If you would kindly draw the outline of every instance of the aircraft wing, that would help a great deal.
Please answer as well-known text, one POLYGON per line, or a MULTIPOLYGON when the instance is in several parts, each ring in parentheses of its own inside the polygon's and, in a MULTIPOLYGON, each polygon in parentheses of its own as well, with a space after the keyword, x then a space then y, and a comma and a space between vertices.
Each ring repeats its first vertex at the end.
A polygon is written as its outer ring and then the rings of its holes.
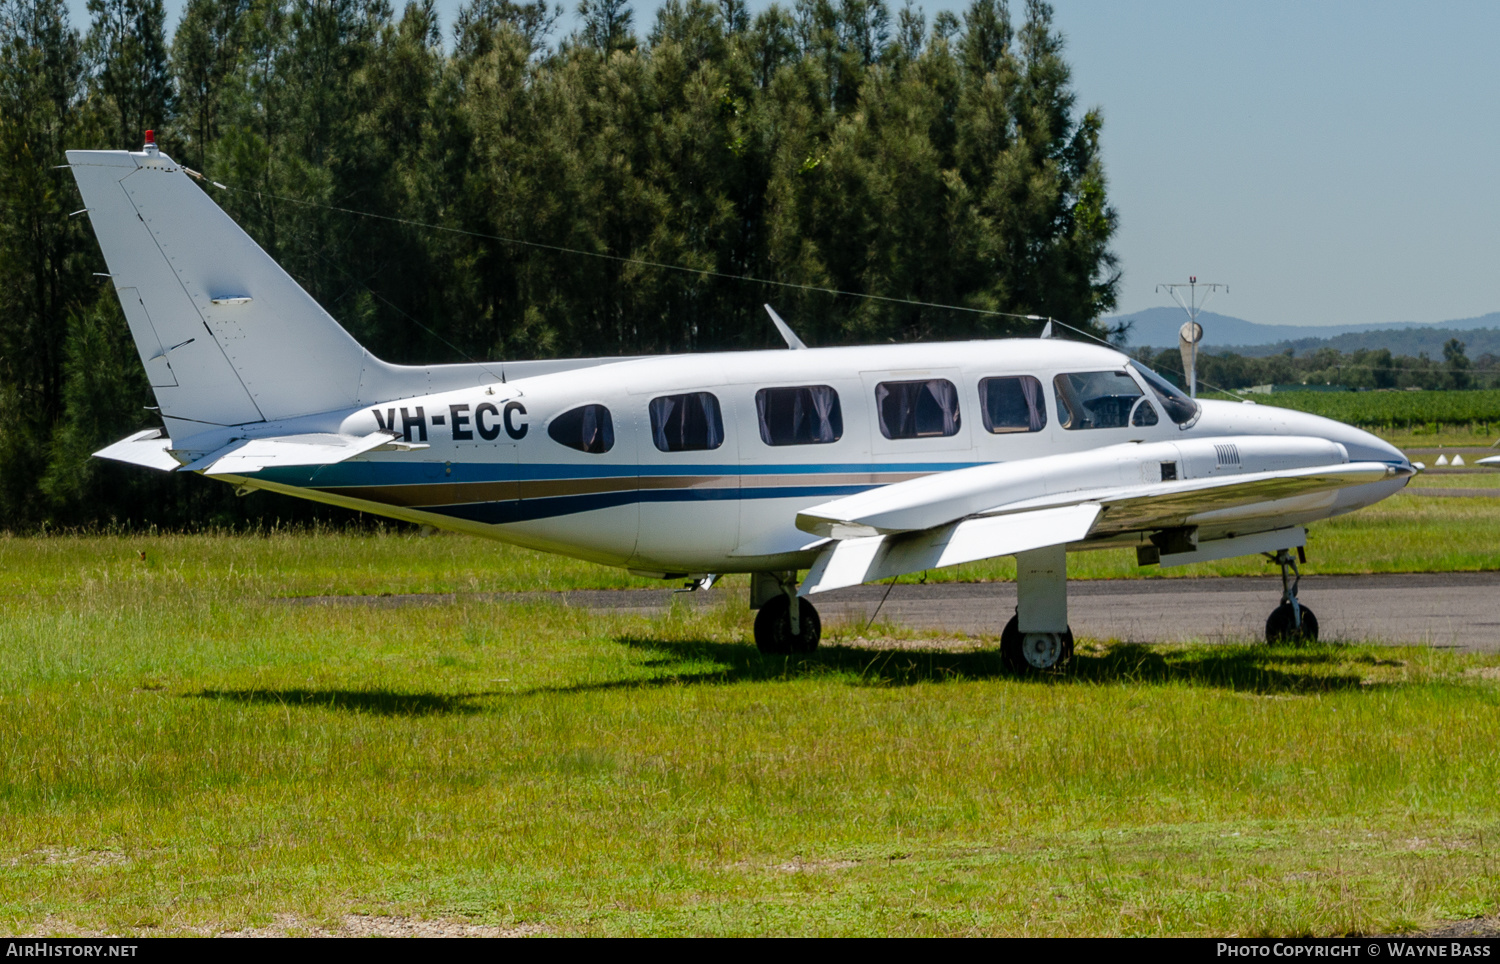
MULTIPOLYGON (((1124 532, 1189 526, 1210 513, 1384 480, 1401 471, 1382 462, 1350 462, 1338 444, 1311 438, 1289 446, 1283 437, 1273 450, 1254 439, 1116 446, 1081 453, 978 466, 902 482, 806 509, 797 516, 798 528, 836 540, 822 551, 802 588, 806 594, 896 575, 1124 532)), ((1264 528, 1277 528, 1286 524, 1269 518, 1264 528)))
POLYGON ((1394 474, 1390 466, 1373 461, 1335 465, 1259 472, 1227 477, 1160 483, 1131 490, 1054 496, 990 510, 987 515, 1033 511, 1035 507, 1069 502, 1081 496, 1101 504, 1102 516, 1091 535, 1188 525, 1209 513, 1383 480, 1394 474))

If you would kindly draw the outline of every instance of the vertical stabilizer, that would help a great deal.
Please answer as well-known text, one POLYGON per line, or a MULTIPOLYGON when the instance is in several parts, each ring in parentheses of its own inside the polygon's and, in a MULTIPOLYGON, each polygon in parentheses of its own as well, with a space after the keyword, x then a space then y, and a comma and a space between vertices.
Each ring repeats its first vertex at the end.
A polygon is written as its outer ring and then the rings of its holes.
POLYGON ((67 155, 164 418, 226 425, 281 419, 352 407, 359 403, 361 377, 367 366, 387 368, 373 358, 197 186, 181 167, 149 145, 146 152, 69 151, 67 155))

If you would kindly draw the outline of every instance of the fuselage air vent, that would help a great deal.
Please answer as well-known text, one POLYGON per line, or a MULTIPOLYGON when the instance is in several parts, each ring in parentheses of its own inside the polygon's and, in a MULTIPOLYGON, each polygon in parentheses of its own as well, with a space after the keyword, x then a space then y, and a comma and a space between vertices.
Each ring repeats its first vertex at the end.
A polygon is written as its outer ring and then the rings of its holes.
POLYGON ((1237 446, 1233 444, 1215 444, 1218 467, 1240 467, 1241 461, 1237 446))

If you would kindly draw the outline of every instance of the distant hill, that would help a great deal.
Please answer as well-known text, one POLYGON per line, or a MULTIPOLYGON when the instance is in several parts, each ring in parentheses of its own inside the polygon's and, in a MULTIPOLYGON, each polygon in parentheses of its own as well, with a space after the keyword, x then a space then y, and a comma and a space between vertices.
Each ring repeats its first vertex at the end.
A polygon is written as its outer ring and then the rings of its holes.
MULTIPOLYGON (((1465 342, 1470 359, 1486 352, 1500 354, 1500 312, 1464 319, 1425 324, 1405 322, 1322 326, 1264 325, 1210 312, 1201 312, 1198 319, 1204 328, 1204 346, 1213 351, 1232 351, 1253 356, 1273 354, 1291 347, 1299 354, 1325 346, 1348 352, 1361 348, 1388 348, 1395 354, 1416 355, 1423 351, 1438 358, 1447 339, 1456 337, 1465 342)), ((1178 331, 1187 317, 1179 307, 1160 307, 1105 319, 1108 323, 1131 322, 1126 341, 1127 346, 1175 347, 1178 331)))
POLYGON ((1362 349, 1388 349, 1395 355, 1416 356, 1425 353, 1436 360, 1441 358, 1444 344, 1453 337, 1464 343, 1466 356, 1474 360, 1485 354, 1500 356, 1500 328, 1461 329, 1457 328, 1404 328, 1396 330, 1353 332, 1330 338, 1305 338, 1269 345, 1247 346, 1215 346, 1214 351, 1231 351, 1251 358, 1278 353, 1290 348, 1299 356, 1323 347, 1330 347, 1346 353, 1362 349))

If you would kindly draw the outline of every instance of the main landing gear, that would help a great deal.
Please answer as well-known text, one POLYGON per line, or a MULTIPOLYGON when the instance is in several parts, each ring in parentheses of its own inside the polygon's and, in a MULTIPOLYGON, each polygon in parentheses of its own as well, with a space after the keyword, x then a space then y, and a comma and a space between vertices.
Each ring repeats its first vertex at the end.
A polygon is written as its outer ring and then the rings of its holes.
POLYGON ((1074 639, 1070 628, 1062 632, 1042 632, 1022 633, 1019 629, 1019 614, 1010 619, 1002 631, 1000 647, 1002 661, 1007 668, 1015 672, 1044 671, 1061 665, 1071 660, 1074 650, 1074 639))
POLYGON ((1285 548, 1273 555, 1267 554, 1271 561, 1280 565, 1283 585, 1282 602, 1267 618, 1265 631, 1268 644, 1317 642, 1319 632, 1318 621, 1312 610, 1300 604, 1298 597, 1298 587, 1300 583, 1300 573, 1298 569, 1298 556, 1305 560, 1299 547, 1296 557, 1285 548))
POLYGON ((1018 601, 1017 612, 1002 631, 1000 648, 1002 663, 1014 672, 1038 672, 1057 668, 1072 659, 1075 641, 1067 620, 1066 578, 1066 552, 1061 545, 1016 554, 1018 601))
POLYGON ((754 636, 757 647, 765 655, 809 654, 816 651, 821 637, 821 621, 815 607, 805 599, 797 596, 796 572, 753 573, 751 585, 751 607, 759 609, 754 624, 754 636))

